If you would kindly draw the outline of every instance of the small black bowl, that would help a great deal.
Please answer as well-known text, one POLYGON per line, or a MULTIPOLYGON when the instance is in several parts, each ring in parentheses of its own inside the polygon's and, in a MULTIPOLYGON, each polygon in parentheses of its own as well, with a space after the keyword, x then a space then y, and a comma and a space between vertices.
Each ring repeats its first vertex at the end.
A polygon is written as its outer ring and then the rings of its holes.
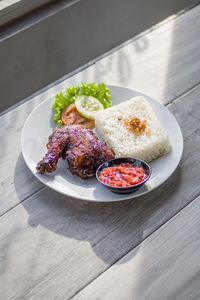
POLYGON ((151 169, 149 165, 145 161, 135 158, 117 158, 108 161, 100 165, 96 171, 96 177, 99 182, 107 188, 113 192, 121 194, 124 194, 134 192, 136 191, 150 178, 151 174, 151 169), (137 184, 131 186, 125 187, 117 187, 106 184, 102 182, 99 178, 99 172, 103 170, 104 168, 111 167, 114 165, 119 165, 122 163, 128 163, 134 166, 135 167, 142 167, 145 172, 147 176, 144 180, 137 184))

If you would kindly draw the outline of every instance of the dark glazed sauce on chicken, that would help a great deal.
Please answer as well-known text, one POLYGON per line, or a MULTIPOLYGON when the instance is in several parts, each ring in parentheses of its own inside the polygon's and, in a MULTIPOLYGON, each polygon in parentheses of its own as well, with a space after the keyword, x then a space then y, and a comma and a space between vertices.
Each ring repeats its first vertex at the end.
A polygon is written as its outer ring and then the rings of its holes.
POLYGON ((38 163, 36 168, 39 173, 44 174, 48 172, 52 172, 56 171, 58 159, 61 157, 67 161, 68 167, 72 174, 80 176, 82 178, 86 178, 94 176, 97 168, 99 165, 109 160, 114 158, 114 154, 112 150, 106 146, 106 144, 101 142, 96 136, 93 131, 83 126, 79 125, 66 125, 59 127, 50 135, 49 140, 46 146, 47 148, 47 152, 41 161, 38 163))

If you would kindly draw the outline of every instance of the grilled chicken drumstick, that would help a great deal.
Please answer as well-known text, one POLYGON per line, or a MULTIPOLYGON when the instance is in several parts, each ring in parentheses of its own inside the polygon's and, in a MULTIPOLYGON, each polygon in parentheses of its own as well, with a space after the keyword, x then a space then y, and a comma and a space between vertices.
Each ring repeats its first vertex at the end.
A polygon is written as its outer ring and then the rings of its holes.
POLYGON ((99 141, 95 134, 89 129, 83 126, 79 125, 66 125, 57 128, 50 136, 47 146, 48 150, 43 159, 38 163, 36 168, 38 172, 43 174, 47 172, 52 172, 56 170, 58 159, 61 157, 67 160, 69 168, 72 174, 80 176, 81 178, 85 178, 93 176, 98 166, 104 162, 114 158, 114 154, 112 150, 106 146, 106 144, 99 141))

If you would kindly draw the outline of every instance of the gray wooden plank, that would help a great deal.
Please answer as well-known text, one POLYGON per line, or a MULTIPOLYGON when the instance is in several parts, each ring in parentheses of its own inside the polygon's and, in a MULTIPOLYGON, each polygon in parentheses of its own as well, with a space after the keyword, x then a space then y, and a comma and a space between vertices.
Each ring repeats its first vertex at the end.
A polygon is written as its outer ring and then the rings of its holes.
POLYGON ((53 97, 59 91, 72 84, 78 84, 82 81, 89 81, 103 82, 110 84, 128 85, 133 88, 138 88, 150 95, 160 102, 169 102, 177 95, 194 86, 199 81, 200 75, 199 65, 200 59, 198 59, 200 43, 196 37, 199 26, 199 22, 200 6, 197 7, 177 17, 173 17, 159 25, 158 27, 149 30, 137 39, 132 41, 120 49, 115 50, 113 54, 107 58, 101 59, 101 62, 92 65, 49 89, 4 115, 0 118, 1 134, 1 161, 0 176, 1 180, 0 191, 1 196, 0 209, 0 214, 4 213, 9 209, 32 194, 42 187, 42 186, 30 173, 26 167, 20 152, 20 133, 25 120, 32 109, 44 99, 53 97), (177 37, 177 45, 173 43, 173 49, 170 48, 173 30, 175 30, 177 37), (141 45, 145 45, 148 40, 148 48, 141 50, 141 45), (169 59, 174 53, 173 64, 169 59), (20 192, 16 193, 15 188, 16 184, 20 192), (184 48, 182 38, 186 39, 184 48), (168 67, 170 71, 168 75, 168 67))
POLYGON ((200 212, 200 196, 164 225, 119 261, 107 271, 100 276, 72 299, 77 300, 102 299, 102 294, 104 300, 125 299, 132 299, 136 300, 151 299, 158 300, 181 299, 200 299, 200 254, 199 250, 200 246, 199 232, 200 222, 199 216, 200 212))
MULTIPOLYGON (((43 189, 1 217, 0 224, 1 239, 0 244, 0 269, 1 295, 2 299, 65 299, 73 296, 141 242, 200 194, 200 188, 199 183, 200 175, 196 166, 199 156, 200 137, 199 132, 199 114, 200 104, 199 99, 200 85, 188 94, 169 105, 169 109, 175 116, 181 125, 185 143, 183 157, 177 170, 167 182, 153 192, 133 200, 116 203, 90 203, 78 200, 70 199, 47 188, 43 189)), ((16 184, 16 194, 20 193, 16 184)))
POLYGON ((177 17, 172 17, 170 21, 165 23, 164 26, 160 26, 155 30, 148 32, 143 36, 127 43, 118 51, 106 57, 96 64, 101 68, 103 73, 118 75, 118 83, 140 90, 149 95, 157 99, 164 104, 165 104, 176 98, 195 85, 199 83, 200 73, 200 39, 196 37, 200 36, 200 5, 177 17))
POLYGON ((30 112, 38 103, 30 100, 29 105, 24 105, 17 108, 11 111, 0 118, 0 136, 1 140, 0 155, 0 193, 1 197, 0 208, 0 215, 4 213, 13 206, 24 199, 35 191, 39 190, 43 185, 39 183, 28 169, 25 164, 24 160, 21 153, 21 149, 20 140, 21 130, 25 120, 30 112), (18 190, 18 195, 15 188, 17 184, 18 190), (24 178, 26 178, 26 182, 24 182, 24 178))

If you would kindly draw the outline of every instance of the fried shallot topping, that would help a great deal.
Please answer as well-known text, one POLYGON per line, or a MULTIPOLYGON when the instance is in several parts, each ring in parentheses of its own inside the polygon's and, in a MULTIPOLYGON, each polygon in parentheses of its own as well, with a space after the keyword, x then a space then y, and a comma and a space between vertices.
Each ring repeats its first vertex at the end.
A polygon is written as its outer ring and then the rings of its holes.
MULTIPOLYGON (((147 120, 142 120, 138 117, 134 116, 128 119, 124 119, 124 123, 128 128, 128 130, 134 132, 134 133, 136 136, 141 135, 144 131, 145 133, 145 131, 147 127, 147 120)), ((151 134, 150 130, 151 129, 147 130, 146 134, 149 135, 151 134)))

